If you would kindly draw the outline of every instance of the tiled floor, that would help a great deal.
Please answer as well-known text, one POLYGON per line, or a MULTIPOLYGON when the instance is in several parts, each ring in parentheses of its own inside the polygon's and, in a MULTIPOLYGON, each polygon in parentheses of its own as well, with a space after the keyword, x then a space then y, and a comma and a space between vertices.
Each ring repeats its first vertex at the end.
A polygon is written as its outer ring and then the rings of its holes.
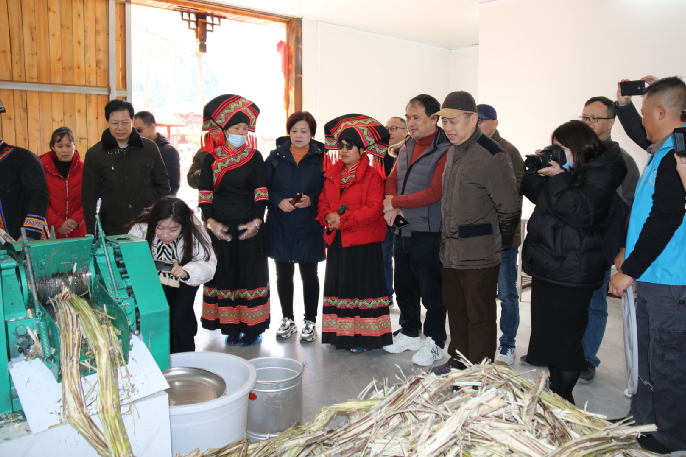
MULTIPOLYGON (((373 379, 381 380, 385 377, 392 381, 403 372, 407 374, 419 368, 410 362, 412 352, 408 351, 401 354, 389 354, 382 350, 376 350, 356 355, 320 343, 319 338, 313 343, 301 344, 296 335, 285 341, 276 341, 275 333, 282 315, 274 282, 272 282, 271 313, 271 325, 260 344, 250 348, 230 347, 225 345, 224 339, 219 333, 200 329, 196 339, 196 350, 225 352, 248 359, 266 356, 290 357, 306 363, 303 379, 303 421, 310 421, 322 407, 355 398, 373 379)), ((622 333, 621 300, 608 298, 608 322, 605 337, 599 351, 600 365, 597 370, 595 381, 589 384, 577 384, 574 394, 578 406, 591 412, 603 414, 610 418, 624 417, 628 412, 630 401, 623 393, 626 386, 623 337, 622 333)), ((526 353, 530 331, 530 291, 526 288, 520 304, 521 321, 516 342, 517 357, 513 369, 531 379, 537 378, 542 370, 521 363, 518 358, 526 353)), ((295 305, 296 324, 301 328, 303 311, 301 282, 296 268, 296 282, 295 305)), ((391 309, 391 317, 394 330, 398 328, 399 312, 397 306, 391 309)), ((318 267, 323 290, 324 262, 318 267)), ((270 260, 270 277, 275 281, 274 263, 270 260)), ((200 314, 201 295, 197 294, 196 313, 200 314)), ((318 337, 321 330, 321 324, 317 323, 318 337)), ((446 358, 436 364, 445 363, 446 358)))

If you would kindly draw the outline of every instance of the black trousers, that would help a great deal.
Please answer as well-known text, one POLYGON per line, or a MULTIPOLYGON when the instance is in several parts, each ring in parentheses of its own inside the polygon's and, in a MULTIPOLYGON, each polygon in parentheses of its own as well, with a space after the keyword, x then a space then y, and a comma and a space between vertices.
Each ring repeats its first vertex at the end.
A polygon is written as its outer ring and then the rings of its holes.
MULTIPOLYGON (((316 322, 318 308, 319 292, 319 280, 317 271, 318 263, 298 263, 303 286, 303 291, 305 310, 304 319, 316 322)), ((277 290, 282 310, 283 317, 294 320, 293 302, 294 298, 294 277, 295 263, 275 261, 277 278, 277 290)))
POLYGON ((162 285, 170 310, 170 353, 189 352, 195 351, 195 347, 194 338, 197 333, 198 323, 193 307, 195 299, 199 286, 189 286, 180 282, 179 288, 162 285))

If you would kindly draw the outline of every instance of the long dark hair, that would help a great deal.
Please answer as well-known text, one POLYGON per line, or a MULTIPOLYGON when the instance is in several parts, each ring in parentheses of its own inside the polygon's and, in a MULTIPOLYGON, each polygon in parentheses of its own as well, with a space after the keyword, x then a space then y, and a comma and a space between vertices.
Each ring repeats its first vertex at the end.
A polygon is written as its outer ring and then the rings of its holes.
POLYGON ((135 225, 141 223, 147 224, 146 240, 151 247, 155 236, 156 228, 159 222, 170 218, 182 226, 181 235, 184 240, 184 250, 182 258, 178 264, 185 265, 193 260, 194 240, 196 240, 203 248, 205 255, 203 260, 209 260, 212 247, 207 240, 203 237, 201 232, 202 228, 197 226, 193 220, 193 212, 183 200, 173 197, 163 197, 158 200, 150 207, 145 209, 140 215, 127 225, 126 230, 128 231, 135 225))
POLYGON ((600 140, 592 128, 584 122, 577 120, 572 120, 561 125, 551 134, 551 142, 557 141, 563 146, 571 150, 574 160, 574 164, 571 171, 575 177, 577 182, 578 187, 583 180, 585 173, 585 164, 597 158, 602 152, 601 144, 600 140))

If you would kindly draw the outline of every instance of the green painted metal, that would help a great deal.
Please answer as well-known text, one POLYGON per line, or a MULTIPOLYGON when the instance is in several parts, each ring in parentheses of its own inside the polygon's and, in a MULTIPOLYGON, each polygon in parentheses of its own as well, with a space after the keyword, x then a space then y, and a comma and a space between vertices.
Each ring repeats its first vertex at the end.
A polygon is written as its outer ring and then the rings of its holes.
MULTIPOLYGON (((140 334, 161 370, 169 368, 169 310, 147 242, 128 235, 104 238, 101 234, 94 244, 93 237, 70 239, 35 241, 29 243, 30 256, 36 281, 70 273, 82 274, 90 271, 90 305, 104 312, 112 318, 113 325, 118 331, 123 354, 128 363, 131 334, 140 334)), ((59 362, 59 332, 53 318, 50 305, 35 304, 29 289, 22 243, 5 243, 0 251, 0 316, 3 320, 0 330, 0 367, 7 366, 8 359, 21 355, 20 345, 31 341, 27 327, 52 349, 44 355, 43 361, 52 371, 56 379, 60 381, 59 362), (26 309, 35 310, 35 317, 30 319, 26 309)), ((20 410, 21 406, 8 371, 0 371, 0 414, 20 410)), ((93 367, 93 362, 84 347, 80 359, 93 367)), ((81 372, 87 374, 92 371, 84 367, 81 372)))

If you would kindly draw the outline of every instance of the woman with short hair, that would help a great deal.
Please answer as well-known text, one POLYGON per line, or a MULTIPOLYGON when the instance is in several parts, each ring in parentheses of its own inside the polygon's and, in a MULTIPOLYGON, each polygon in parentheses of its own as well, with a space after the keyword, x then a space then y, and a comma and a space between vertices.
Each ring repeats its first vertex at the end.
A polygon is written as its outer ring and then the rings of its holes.
POLYGON ((316 221, 318 200, 323 184, 322 171, 325 145, 314 140, 317 125, 312 115, 306 111, 296 111, 287 120, 288 137, 277 138, 277 148, 271 152, 265 163, 269 201, 266 227, 268 256, 276 261, 277 289, 283 317, 277 330, 277 339, 287 339, 297 331, 293 309, 295 264, 298 264, 302 281, 305 312, 300 342, 313 342, 316 338, 315 324, 317 316, 319 292, 318 262, 325 260, 325 243, 323 239, 323 227, 316 221))

